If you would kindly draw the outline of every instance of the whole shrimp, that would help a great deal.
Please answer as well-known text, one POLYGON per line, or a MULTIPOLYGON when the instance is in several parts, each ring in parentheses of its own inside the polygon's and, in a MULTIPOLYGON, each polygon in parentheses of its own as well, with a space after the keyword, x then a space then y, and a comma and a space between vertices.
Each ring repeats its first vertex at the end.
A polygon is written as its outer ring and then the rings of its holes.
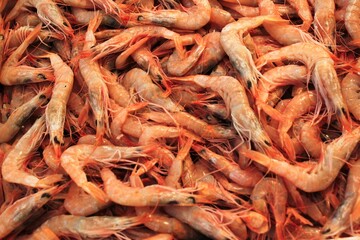
MULTIPOLYGON (((360 120, 360 77, 358 74, 354 73, 348 73, 344 78, 341 83, 341 90, 345 100, 350 112, 355 118, 355 119, 360 120)), ((360 61, 358 61, 357 67, 359 66, 360 68, 360 61)))
POLYGON ((161 10, 144 12, 138 13, 134 13, 130 14, 130 23, 133 22, 136 24, 150 25, 153 24, 171 28, 175 28, 187 30, 196 30, 201 28, 208 23, 210 19, 211 7, 208 0, 193 0, 194 6, 187 8, 186 11, 174 10, 161 10))
POLYGON ((252 204, 255 210, 265 215, 266 216, 270 216, 267 208, 267 204, 269 204, 271 208, 275 218, 276 226, 276 233, 277 239, 284 239, 284 226, 286 214, 287 197, 288 193, 284 185, 281 181, 274 178, 264 178, 256 184, 250 197, 252 202, 252 204))
POLYGON ((246 187, 253 187, 260 181, 263 176, 257 169, 253 167, 249 167, 243 170, 234 162, 225 158, 225 157, 217 154, 202 146, 194 144, 192 147, 203 159, 209 162, 213 166, 220 171, 227 177, 234 182, 241 186, 246 187))
POLYGON ((231 63, 240 74, 242 78, 243 84, 245 86, 254 94, 256 89, 257 83, 257 78, 261 75, 256 68, 255 64, 250 52, 244 43, 242 39, 244 34, 250 30, 259 27, 265 21, 282 21, 281 19, 270 16, 259 16, 252 18, 242 18, 235 22, 229 24, 222 29, 220 39, 221 44, 224 50, 229 57, 231 63))
POLYGON ((97 200, 101 202, 107 201, 107 197, 104 191, 95 184, 88 181, 85 171, 83 169, 84 166, 92 162, 96 162, 96 164, 104 164, 112 162, 117 162, 127 158, 135 157, 139 157, 146 156, 146 152, 153 150, 153 147, 127 147, 105 146, 98 146, 83 144, 75 145, 68 148, 63 152, 60 159, 62 167, 76 184, 93 197, 97 200))
POLYGON ((3 179, 9 182, 21 184, 27 186, 41 188, 49 188, 53 184, 57 182, 62 180, 62 174, 53 174, 40 179, 31 173, 25 170, 26 162, 37 148, 43 139, 45 132, 45 117, 43 116, 35 121, 33 125, 20 139, 15 145, 5 158, 1 168, 3 179))
POLYGON ((334 181, 340 170, 355 148, 360 140, 360 126, 351 131, 345 132, 341 136, 330 143, 326 146, 321 158, 317 164, 313 164, 309 162, 310 167, 304 167, 288 164, 290 163, 271 158, 258 152, 252 151, 253 150, 244 151, 243 154, 248 157, 259 163, 278 175, 284 177, 300 189, 306 192, 314 192, 324 190, 334 181))
POLYGON ((67 18, 63 16, 62 10, 58 7, 54 1, 50 0, 19 0, 6 17, 5 21, 8 22, 16 18, 23 9, 23 8, 27 8, 32 7, 36 8, 38 16, 44 24, 54 31, 60 33, 64 34, 66 36, 73 36, 73 30, 67 18))
MULTIPOLYGON (((98 142, 100 142, 105 134, 110 135, 109 130, 108 103, 109 105, 109 93, 102 74, 99 63, 96 61, 94 61, 89 57, 85 58, 81 58, 79 61, 79 69, 81 73, 88 88, 89 96, 89 101, 90 105, 95 117, 96 123, 96 133, 98 142)), ((89 23, 85 38, 84 50, 90 50, 96 44, 96 40, 94 36, 94 33, 100 23, 101 17, 97 14, 95 18, 89 23)))
POLYGON ((67 102, 68 102, 73 87, 74 75, 72 69, 56 54, 50 54, 50 59, 52 66, 54 69, 55 79, 55 83, 50 101, 47 106, 45 111, 46 121, 48 128, 49 128, 50 140, 53 146, 58 157, 61 155, 60 145, 64 144, 63 136, 67 102))
POLYGON ((345 25, 346 29, 353 40, 352 40, 351 44, 355 45, 356 46, 360 46, 360 29, 359 25, 360 17, 360 0, 349 0, 346 8, 345 17, 345 25))
MULTIPOLYGON (((336 113, 336 114, 342 125, 343 130, 351 130, 351 122, 347 106, 341 92, 340 84, 334 67, 334 63, 326 49, 321 46, 311 43, 296 43, 268 53, 262 56, 257 60, 260 64, 284 60, 297 61, 304 63, 311 73, 312 78, 312 82, 318 95, 321 96, 327 109, 328 117, 329 122, 332 113, 336 113), (298 49, 303 49, 299 54, 298 49)), ((315 112, 318 113, 321 107, 321 101, 318 101, 315 112)))
POLYGON ((181 191, 173 188, 159 185, 153 185, 147 186, 143 188, 135 187, 130 187, 125 184, 121 181, 117 179, 116 175, 108 168, 103 168, 101 171, 101 176, 104 182, 105 191, 110 199, 114 202, 121 205, 128 206, 142 207, 149 206, 161 206, 168 205, 187 206, 192 205, 206 201, 202 196, 192 194, 185 192, 192 190, 190 189, 181 191))
POLYGON ((224 99, 227 109, 229 109, 234 126, 239 135, 253 141, 258 147, 270 148, 271 144, 271 140, 263 129, 259 121, 254 112, 250 106, 244 87, 234 78, 227 76, 219 76, 221 77, 202 75, 188 76, 190 77, 177 78, 177 80, 184 81, 190 81, 194 82, 200 86, 205 88, 209 88, 217 93, 224 99))
POLYGON ((318 159, 323 151, 325 146, 321 139, 320 135, 321 133, 320 128, 323 123, 322 122, 318 123, 313 123, 313 121, 306 121, 300 128, 300 130, 299 139, 307 153, 312 157, 316 159, 318 159))
POLYGON ((47 103, 50 97, 52 88, 49 87, 41 91, 27 102, 14 110, 4 124, 0 124, 0 132, 2 133, 0 136, 0 143, 4 143, 10 141, 21 129, 28 119, 34 112, 37 109, 47 103))
POLYGON ((0 215, 0 237, 4 238, 10 233, 29 219, 34 212, 39 209, 43 206, 50 200, 60 191, 64 188, 56 186, 48 189, 41 190, 36 193, 27 196, 20 199, 16 201, 12 204, 7 207, 0 215))
POLYGON ((324 225, 322 231, 323 235, 327 237, 339 235, 351 226, 352 222, 356 223, 359 219, 359 215, 353 213, 358 211, 360 201, 359 200, 359 186, 360 182, 358 177, 360 172, 360 163, 357 158, 357 161, 351 163, 347 180, 347 184, 343 201, 341 203, 324 225))
POLYGON ((120 239, 124 236, 122 231, 126 230, 141 224, 146 220, 142 217, 124 216, 121 217, 117 216, 96 216, 88 217, 68 215, 59 215, 51 218, 46 221, 30 235, 27 239, 38 239, 46 234, 49 229, 57 236, 64 236, 79 237, 83 239, 96 238, 105 238, 109 237, 113 235, 120 239))
POLYGON ((53 72, 51 68, 44 67, 40 67, 36 68, 24 65, 19 64, 19 60, 30 44, 37 38, 39 34, 41 29, 41 25, 38 25, 25 39, 19 47, 15 49, 3 64, 0 74, 0 83, 4 85, 14 85, 19 84, 41 82, 46 81, 50 81, 54 80, 53 72))
POLYGON ((320 42, 331 48, 333 50, 337 49, 336 48, 336 37, 335 33, 336 27, 335 12, 335 4, 333 0, 323 1, 315 0, 314 3, 315 14, 314 17, 314 31, 316 35, 320 40, 320 42))

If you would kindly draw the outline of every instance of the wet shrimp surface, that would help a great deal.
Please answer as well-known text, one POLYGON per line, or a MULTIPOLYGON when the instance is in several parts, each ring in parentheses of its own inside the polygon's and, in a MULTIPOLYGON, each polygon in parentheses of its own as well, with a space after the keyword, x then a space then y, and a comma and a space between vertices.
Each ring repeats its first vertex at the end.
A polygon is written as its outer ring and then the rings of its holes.
POLYGON ((275 240, 308 239, 354 239, 360 237, 360 1, 281 0, 133 0, 1 0, 0 5, 0 239, 178 239, 275 240))

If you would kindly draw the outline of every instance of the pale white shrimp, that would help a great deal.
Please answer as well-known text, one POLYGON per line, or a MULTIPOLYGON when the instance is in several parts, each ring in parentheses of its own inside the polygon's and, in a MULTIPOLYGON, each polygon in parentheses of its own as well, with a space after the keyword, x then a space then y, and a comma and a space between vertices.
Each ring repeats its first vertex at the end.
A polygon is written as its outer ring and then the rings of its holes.
POLYGON ((50 140, 53 146, 58 157, 61 155, 60 145, 64 144, 63 134, 64 130, 65 119, 66 113, 66 107, 73 87, 74 75, 72 69, 56 54, 50 54, 50 58, 51 64, 54 69, 55 79, 55 83, 50 101, 47 106, 45 112, 47 127, 49 128, 50 140))
POLYGON ((244 151, 243 154, 266 167, 271 171, 285 178, 300 189, 306 192, 317 192, 325 189, 334 181, 342 167, 348 159, 360 140, 360 126, 351 131, 343 133, 343 135, 336 139, 326 146, 326 147, 319 162, 316 164, 309 162, 310 167, 303 167, 296 165, 292 165, 287 162, 278 160, 267 156, 258 152, 252 151, 244 151))
POLYGON ((44 178, 40 179, 31 173, 25 170, 26 162, 37 148, 43 139, 45 132, 45 116, 40 117, 42 118, 37 119, 33 125, 20 139, 15 145, 5 158, 1 168, 3 179, 9 182, 21 184, 27 186, 41 188, 49 188, 53 184, 62 180, 62 174, 55 174, 47 176, 44 178))

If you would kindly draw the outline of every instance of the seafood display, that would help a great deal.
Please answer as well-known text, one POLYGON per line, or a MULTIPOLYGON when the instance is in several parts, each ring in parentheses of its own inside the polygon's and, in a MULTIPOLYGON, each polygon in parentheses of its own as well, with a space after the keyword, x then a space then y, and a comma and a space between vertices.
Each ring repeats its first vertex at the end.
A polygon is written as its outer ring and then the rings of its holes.
POLYGON ((136 240, 205 239, 225 240, 360 239, 360 0, 313 1, 301 0, 121 0, 0 0, 0 239, 39 239, 48 240, 71 239, 132 239, 136 240))

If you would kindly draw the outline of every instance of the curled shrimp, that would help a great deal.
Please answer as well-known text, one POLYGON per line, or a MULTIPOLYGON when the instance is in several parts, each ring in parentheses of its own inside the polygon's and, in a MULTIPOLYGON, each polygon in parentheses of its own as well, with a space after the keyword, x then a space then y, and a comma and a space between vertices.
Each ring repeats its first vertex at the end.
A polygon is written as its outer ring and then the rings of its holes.
POLYGON ((354 119, 360 120, 360 77, 358 74, 352 73, 348 73, 342 81, 341 84, 341 90, 347 105, 350 113, 356 118, 354 119))
POLYGON ((349 0, 346 8, 345 17, 345 25, 346 29, 353 40, 351 43, 352 44, 356 46, 360 46, 360 30, 359 26, 360 12, 360 1, 358 0, 349 0))
POLYGON ((20 130, 28 119, 34 112, 37 109, 47 103, 50 97, 51 93, 51 87, 39 92, 38 94, 12 112, 8 119, 4 124, 0 124, 0 132, 2 133, 0 137, 0 143, 4 143, 10 141, 20 130))
MULTIPOLYGON (((335 112, 340 121, 344 130, 351 130, 351 120, 350 120, 347 106, 341 92, 341 88, 334 66, 334 62, 327 51, 321 46, 310 43, 296 43, 268 53, 262 56, 258 59, 258 63, 264 63, 284 60, 299 61, 303 62, 310 71, 312 75, 312 81, 315 87, 316 92, 324 100, 328 115, 328 120, 330 122, 331 114, 335 112), (298 49, 303 49, 299 54, 298 49)), ((320 112, 321 105, 321 101, 318 101, 316 108, 316 113, 320 112)))
POLYGON ((255 64, 250 52, 244 44, 242 39, 244 34, 250 30, 259 27, 265 21, 280 21, 272 16, 258 16, 260 17, 248 18, 242 18, 235 22, 229 24, 222 29, 220 38, 221 44, 224 50, 229 57, 230 61, 232 64, 240 74, 242 78, 243 84, 245 86, 254 94, 257 84, 257 79, 260 74, 256 68, 255 64))
POLYGON ((317 36, 320 40, 320 42, 325 44, 327 46, 334 50, 336 49, 336 42, 335 29, 336 25, 335 14, 335 4, 333 0, 326 1, 322 1, 316 0, 314 2, 315 13, 314 20, 314 31, 317 36))
POLYGON ((312 122, 314 121, 306 121, 301 127, 299 136, 299 140, 306 151, 310 156, 316 159, 320 158, 321 154, 323 151, 325 146, 321 139, 320 134, 321 134, 320 127, 323 124, 319 123, 316 124, 312 122))
POLYGON ((123 217, 115 216, 96 216, 88 217, 68 215, 59 215, 51 218, 46 221, 30 235, 28 239, 37 239, 45 235, 48 230, 50 230, 57 236, 65 236, 80 237, 84 239, 95 238, 106 238, 112 235, 116 236, 120 239, 123 235, 122 231, 133 227, 139 225, 143 223, 145 219, 141 217, 121 216, 123 217))
POLYGON ((35 82, 52 81, 54 78, 53 72, 50 68, 44 67, 40 67, 36 68, 24 65, 19 65, 19 61, 21 57, 28 47, 37 37, 41 29, 41 25, 38 25, 25 39, 19 47, 12 52, 10 56, 6 60, 3 64, 0 74, 0 83, 4 85, 11 85, 29 83, 35 82))
POLYGON ((13 8, 6 17, 5 21, 8 22, 14 19, 24 7, 33 7, 37 9, 37 14, 41 20, 45 25, 50 27, 53 31, 62 33, 66 36, 73 36, 73 30, 68 20, 64 16, 61 10, 54 1, 50 0, 19 0, 13 8))
POLYGON ((50 101, 47 105, 45 113, 46 117, 46 122, 49 129, 50 139, 53 146, 58 157, 61 155, 60 145, 64 144, 63 136, 65 120, 66 110, 66 106, 70 96, 73 86, 74 76, 73 72, 69 66, 56 54, 50 54, 50 59, 52 66, 54 69, 55 79, 55 83, 50 101))
POLYGON ((84 144, 80 145, 75 145, 68 148, 62 153, 60 160, 63 168, 76 184, 80 187, 86 192, 96 199, 101 202, 105 202, 107 199, 105 192, 95 184, 87 180, 87 177, 83 167, 91 161, 95 161, 99 164, 113 161, 114 162, 118 161, 124 158, 139 157, 145 156, 147 152, 153 149, 153 146, 151 149, 144 147, 133 147, 133 148, 110 146, 98 146, 98 147, 91 145, 84 144))
POLYGON ((188 30, 195 30, 199 29, 208 23, 210 19, 211 7, 208 0, 194 0, 194 6, 190 7, 183 12, 178 10, 167 10, 149 11, 138 13, 130 14, 130 22, 134 22, 138 24, 153 24, 167 27, 183 29, 188 30))
POLYGON ((32 214, 38 210, 43 206, 50 200, 52 199, 54 195, 63 189, 63 188, 57 186, 47 189, 41 190, 36 193, 27 196, 20 199, 16 201, 5 209, 0 215, 0 237, 4 238, 10 233, 30 218, 32 214))
POLYGON ((288 0, 288 2, 291 6, 295 8, 300 18, 302 19, 303 23, 301 27, 300 28, 304 31, 308 31, 313 21, 313 19, 310 7, 307 0, 288 0))
POLYGON ((8 154, 4 160, 3 164, 1 169, 3 178, 8 182, 21 184, 27 186, 42 188, 49 188, 53 184, 62 180, 62 174, 56 174, 50 175, 42 179, 40 179, 29 172, 25 171, 24 167, 26 162, 34 151, 36 150, 43 138, 45 131, 45 118, 44 116, 35 121, 35 122, 31 128, 23 135, 13 148, 8 154))
POLYGON ((252 204, 255 210, 263 214, 268 216, 269 214, 266 204, 269 203, 274 215, 276 224, 276 233, 277 239, 284 239, 284 233, 283 231, 285 220, 286 215, 287 191, 283 183, 275 178, 264 178, 256 184, 254 188, 250 198, 251 198, 252 204))
POLYGON ((196 203, 200 203, 204 201, 201 196, 196 195, 180 191, 170 187, 163 186, 157 185, 153 185, 147 186, 143 188, 135 187, 130 187, 125 184, 121 181, 117 179, 116 175, 108 168, 103 168, 101 171, 101 176, 104 182, 105 191, 110 199, 114 202, 121 205, 128 206, 142 207, 149 206, 160 206, 169 205, 186 206, 193 205, 196 203))
POLYGON ((244 151, 245 156, 250 158, 266 167, 271 171, 287 179, 297 187, 302 190, 308 192, 314 192, 324 190, 332 183, 360 140, 360 127, 358 127, 349 132, 346 132, 341 136, 330 143, 326 147, 319 162, 316 165, 309 163, 310 167, 303 167, 295 165, 292 165, 287 162, 276 160, 278 159, 271 158, 263 154, 253 151, 244 151))

